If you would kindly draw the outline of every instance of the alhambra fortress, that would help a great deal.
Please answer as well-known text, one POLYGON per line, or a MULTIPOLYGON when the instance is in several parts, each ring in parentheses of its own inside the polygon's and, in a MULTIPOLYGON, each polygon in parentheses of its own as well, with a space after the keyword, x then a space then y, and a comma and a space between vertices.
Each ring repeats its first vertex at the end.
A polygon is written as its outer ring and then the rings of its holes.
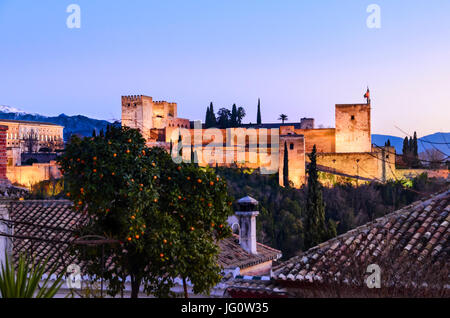
MULTIPOLYGON (((285 145, 288 152, 288 174, 290 182, 297 188, 305 184, 306 169, 309 158, 307 154, 311 152, 315 144, 317 149, 317 163, 321 171, 330 176, 329 182, 342 178, 367 181, 371 180, 384 181, 394 178, 395 170, 395 148, 374 146, 371 142, 371 107, 370 100, 365 104, 340 104, 335 106, 336 128, 315 128, 313 118, 303 118, 299 123, 277 124, 245 125, 241 128, 224 130, 200 128, 200 142, 197 143, 195 133, 199 134, 199 129, 194 129, 195 124, 187 119, 177 118, 177 104, 163 101, 153 101, 152 97, 139 95, 122 97, 122 125, 140 130, 150 145, 163 147, 169 149, 171 143, 176 142, 181 134, 183 144, 188 143, 199 153, 198 160, 199 165, 225 165, 236 164, 241 167, 254 168, 266 168, 275 167, 280 177, 280 184, 283 185, 283 169, 285 145), (217 134, 231 139, 235 143, 214 139, 217 134), (267 148, 261 149, 260 146, 263 136, 267 136, 267 148), (238 133, 245 136, 242 144, 236 140, 238 133), (275 136, 279 137, 279 142, 271 142, 275 131, 275 136), (230 161, 225 157, 231 153, 234 158, 230 161), (213 143, 213 150, 206 148, 213 143), (188 131, 188 142, 184 140, 188 131), (273 160, 277 161, 275 166, 273 160)), ((183 156, 189 161, 190 151, 184 151, 183 156)))
MULTIPOLYGON (((287 123, 245 124, 238 128, 221 129, 213 128, 205 129, 201 123, 178 117, 177 110, 177 103, 162 101, 154 101, 152 97, 141 95, 121 97, 122 117, 122 125, 140 130, 150 147, 158 146, 170 150, 173 146, 177 149, 180 138, 183 149, 188 148, 182 152, 183 160, 190 161, 193 153, 200 166, 234 166, 253 169, 260 169, 261 173, 271 174, 278 173, 280 185, 284 186, 283 176, 285 149, 288 153, 288 179, 293 186, 299 188, 306 183, 306 172, 310 153, 315 145, 317 149, 317 163, 322 184, 329 185, 342 181, 356 183, 370 181, 386 182, 387 180, 413 176, 426 172, 431 176, 448 178, 448 171, 440 171, 413 169, 395 169, 395 148, 375 145, 371 141, 371 106, 370 99, 361 104, 335 104, 335 128, 315 128, 314 118, 302 118, 298 123, 287 123)), ((62 176, 56 161, 58 155, 64 148, 63 132, 65 127, 49 123, 12 120, 0 120, 2 142, 1 157, 3 170, 1 178, 11 183, 29 188, 33 185, 45 180, 56 180, 62 176)))

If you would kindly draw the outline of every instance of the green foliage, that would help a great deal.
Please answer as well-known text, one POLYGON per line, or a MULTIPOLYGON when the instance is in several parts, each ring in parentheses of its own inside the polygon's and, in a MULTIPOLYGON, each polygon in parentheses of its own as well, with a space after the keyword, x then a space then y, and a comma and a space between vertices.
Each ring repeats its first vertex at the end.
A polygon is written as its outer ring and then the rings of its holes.
POLYGON ((216 116, 215 116, 213 104, 211 101, 209 108, 208 106, 205 119, 205 124, 206 128, 208 128, 215 127, 217 124, 216 116))
POLYGON ((420 168, 421 164, 418 153, 418 143, 417 134, 418 133, 414 132, 414 137, 405 137, 404 141, 403 142, 402 153, 402 157, 403 161, 408 167, 415 168, 420 168))
POLYGON ((305 247, 310 248, 336 235, 336 228, 331 222, 326 223, 325 216, 325 206, 322 194, 322 187, 319 181, 318 172, 316 162, 316 146, 314 145, 312 152, 309 156, 310 160, 308 171, 307 201, 306 204, 305 229, 305 247))
POLYGON ((40 182, 36 184, 33 184, 31 188, 31 192, 27 199, 41 200, 53 198, 52 199, 58 198, 60 199, 64 198, 64 184, 63 179, 51 179, 49 180, 45 180, 40 182))
POLYGON ((130 276, 132 281, 132 297, 137 297, 139 287, 142 283, 145 291, 161 297, 170 295, 169 291, 175 277, 182 277, 192 282, 195 293, 208 293, 210 288, 220 281, 220 269, 217 264, 218 247, 216 242, 230 234, 230 230, 226 225, 227 216, 231 214, 231 199, 227 193, 226 182, 216 176, 212 169, 201 169, 192 164, 176 164, 165 150, 160 148, 146 148, 144 139, 137 130, 117 127, 108 127, 104 137, 86 138, 82 140, 73 137, 60 162, 68 191, 67 195, 75 203, 75 209, 90 216, 90 222, 81 230, 80 235, 102 235, 119 243, 105 246, 105 253, 114 265, 102 270, 99 248, 93 248, 86 254, 75 250, 79 258, 91 261, 88 270, 90 274, 104 277, 108 282, 109 294, 115 295, 123 290, 125 277, 130 276))
POLYGON ((260 202, 259 210, 260 214, 257 219, 257 223, 258 241, 278 249, 281 249, 283 253, 283 258, 288 258, 303 249, 303 211, 302 207, 304 200, 303 193, 299 190, 292 188, 284 188, 279 185, 278 174, 272 175, 261 175, 258 170, 251 171, 244 168, 227 168, 219 167, 217 173, 227 180, 230 195, 237 198, 247 195, 252 196, 260 202))
POLYGON ((59 275, 53 283, 50 283, 50 277, 56 273, 55 269, 46 270, 48 262, 46 261, 42 264, 33 261, 23 255, 20 256, 16 266, 11 262, 10 262, 7 254, 5 252, 5 261, 1 268, 0 275, 0 293, 2 298, 53 298, 60 288, 62 284, 62 275, 59 275), (45 272, 48 274, 47 278, 40 282, 45 272))
POLYGON ((211 106, 207 110, 205 124, 206 128, 216 127, 217 126, 222 129, 240 127, 243 119, 246 115, 245 109, 242 107, 237 107, 236 104, 233 104, 231 112, 229 109, 223 108, 219 109, 217 118, 216 118, 213 107, 211 102, 211 106))
POLYGON ((283 124, 284 124, 287 119, 288 121, 288 116, 285 114, 280 114, 279 119, 277 120, 281 120, 283 124))
POLYGON ((257 124, 260 125, 262 124, 261 110, 260 105, 260 99, 258 98, 257 116, 257 124))
MULTIPOLYGON (((250 173, 247 169, 231 168, 218 168, 217 173, 227 180, 229 193, 236 198, 249 194, 260 202, 260 214, 257 219, 257 232, 258 241, 281 250, 284 260, 305 250, 304 241, 306 217, 307 187, 301 189, 289 188, 284 188, 279 185, 278 175, 260 175, 257 169, 250 173)), ((330 237, 340 234, 397 210, 421 198, 421 193, 435 193, 445 188, 445 184, 440 183, 437 179, 431 179, 425 174, 412 179, 412 187, 402 181, 393 181, 382 184, 373 182, 364 184, 357 187, 349 183, 341 182, 330 188, 322 187, 323 200, 325 207, 325 218, 330 237)))

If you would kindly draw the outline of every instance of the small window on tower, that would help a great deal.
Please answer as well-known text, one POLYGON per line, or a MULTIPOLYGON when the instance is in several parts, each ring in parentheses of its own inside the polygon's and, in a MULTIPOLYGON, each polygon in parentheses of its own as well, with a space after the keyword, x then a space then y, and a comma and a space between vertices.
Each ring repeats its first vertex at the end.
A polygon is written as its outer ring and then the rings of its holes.
POLYGON ((293 150, 294 149, 294 145, 292 142, 290 145, 290 150, 293 150))
POLYGON ((353 114, 351 117, 351 120, 355 120, 355 116, 353 114))

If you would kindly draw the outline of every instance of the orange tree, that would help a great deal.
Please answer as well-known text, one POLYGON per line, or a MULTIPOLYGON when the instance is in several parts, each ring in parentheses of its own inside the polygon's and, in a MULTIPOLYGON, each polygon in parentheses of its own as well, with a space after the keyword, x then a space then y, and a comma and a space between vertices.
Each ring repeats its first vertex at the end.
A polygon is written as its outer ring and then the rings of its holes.
POLYGON ((61 169, 64 175, 68 198, 74 202, 74 208, 81 213, 87 214, 87 221, 78 235, 100 235, 118 242, 102 247, 85 248, 73 251, 86 267, 88 274, 106 279, 110 295, 116 295, 124 291, 126 278, 131 280, 132 297, 137 297, 141 286, 146 293, 162 297, 169 296, 176 277, 182 278, 187 298, 186 280, 192 283, 194 293, 206 293, 220 281, 220 268, 216 262, 219 251, 217 241, 231 234, 226 221, 231 212, 231 199, 227 193, 226 182, 215 174, 212 169, 203 169, 187 163, 176 164, 163 148, 147 148, 141 135, 137 130, 112 126, 103 134, 90 138, 72 138, 60 160, 61 169))

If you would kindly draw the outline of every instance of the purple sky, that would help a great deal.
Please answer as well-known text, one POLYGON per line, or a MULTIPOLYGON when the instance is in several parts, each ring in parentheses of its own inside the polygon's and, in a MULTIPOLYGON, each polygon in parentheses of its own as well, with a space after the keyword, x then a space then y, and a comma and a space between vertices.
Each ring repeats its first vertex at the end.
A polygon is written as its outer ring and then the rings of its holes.
POLYGON ((418 1, 381 1, 327 0, 315 1, 283 0, 277 1, 255 0, 202 1, 196 0, 139 1, 35 0, 0 0, 0 105, 7 105, 47 115, 78 114, 109 120, 120 118, 120 95, 143 94, 179 103, 179 117, 204 120, 205 107, 213 100, 216 110, 236 104, 246 108, 248 115, 244 122, 255 122, 257 99, 261 98, 263 122, 276 122, 280 113, 286 113, 291 121, 297 121, 302 117, 315 117, 317 125, 334 126, 334 103, 361 103, 367 85, 371 87, 373 105, 372 118, 372 132, 405 136, 396 126, 409 133, 416 130, 420 136, 439 131, 448 132, 450 113, 450 0, 418 1), (381 9, 381 29, 369 29, 366 25, 367 5, 377 3, 381 9), (68 29, 66 8, 71 2, 81 6, 81 29, 68 29))

